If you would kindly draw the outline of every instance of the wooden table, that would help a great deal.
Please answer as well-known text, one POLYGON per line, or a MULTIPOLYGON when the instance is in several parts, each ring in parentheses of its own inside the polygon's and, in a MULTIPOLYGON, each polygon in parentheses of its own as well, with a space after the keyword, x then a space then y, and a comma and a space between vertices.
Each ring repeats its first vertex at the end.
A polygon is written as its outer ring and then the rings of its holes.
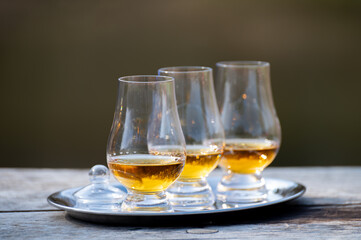
POLYGON ((342 238, 361 239, 361 167, 301 167, 271 168, 265 170, 265 176, 292 180, 304 184, 307 188, 306 194, 298 200, 245 214, 241 211, 231 219, 221 219, 209 223, 189 226, 185 223, 180 226, 165 226, 153 227, 131 226, 107 226, 84 222, 69 217, 65 213, 50 206, 46 200, 47 196, 54 192, 64 189, 88 184, 87 170, 61 169, 24 169, 0 168, 0 239, 138 239, 205 239, 277 239, 281 238, 328 239, 342 238))

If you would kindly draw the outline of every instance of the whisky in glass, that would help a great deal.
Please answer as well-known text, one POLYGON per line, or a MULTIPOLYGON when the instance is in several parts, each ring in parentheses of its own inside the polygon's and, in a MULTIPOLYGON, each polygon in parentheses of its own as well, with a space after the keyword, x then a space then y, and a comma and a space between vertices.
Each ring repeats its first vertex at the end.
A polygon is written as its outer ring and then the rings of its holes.
POLYGON ((116 179, 125 186, 128 192, 126 197, 121 206, 122 211, 132 212, 136 211, 157 212, 173 212, 172 208, 167 197, 166 190, 181 175, 185 162, 185 142, 178 115, 175 96, 174 79, 170 77, 145 75, 147 76, 132 76, 119 78, 118 87, 118 97, 112 126, 107 147, 107 160, 109 168, 116 179))
POLYGON ((216 86, 217 99, 225 132, 225 148, 219 165, 224 169, 225 173, 217 187, 217 198, 220 202, 227 203, 245 203, 260 202, 267 199, 267 191, 262 172, 275 158, 279 149, 281 140, 281 132, 280 125, 273 102, 270 79, 270 64, 266 62, 254 61, 231 61, 217 63, 216 86))
POLYGON ((189 211, 207 209, 212 208, 215 201, 215 197, 206 179, 206 178, 217 166, 224 147, 224 133, 216 101, 213 83, 212 69, 208 67, 191 67, 173 67, 163 68, 158 70, 159 75, 174 77, 175 81, 177 105, 181 124, 186 143, 186 148, 187 156, 184 169, 180 177, 168 190, 171 203, 176 210, 183 211, 189 211))

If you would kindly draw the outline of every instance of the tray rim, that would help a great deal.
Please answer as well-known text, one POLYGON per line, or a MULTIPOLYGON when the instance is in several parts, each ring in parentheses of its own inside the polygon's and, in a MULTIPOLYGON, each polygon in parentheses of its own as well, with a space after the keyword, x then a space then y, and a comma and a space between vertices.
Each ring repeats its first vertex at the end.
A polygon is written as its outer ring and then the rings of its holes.
POLYGON ((177 216, 196 215, 219 214, 223 213, 254 209, 257 208, 265 207, 282 203, 293 200, 302 196, 306 191, 306 187, 302 184, 294 181, 278 178, 269 178, 265 177, 266 183, 267 180, 288 182, 291 184, 295 184, 300 190, 296 193, 290 196, 267 202, 231 208, 219 209, 204 210, 196 211, 189 211, 167 212, 107 212, 92 210, 82 209, 66 206, 53 201, 53 200, 57 194, 58 196, 61 192, 79 189, 82 187, 70 188, 61 190, 53 193, 46 198, 49 204, 57 208, 65 211, 69 213, 96 215, 104 216, 121 217, 150 217, 154 216, 161 217, 177 216))

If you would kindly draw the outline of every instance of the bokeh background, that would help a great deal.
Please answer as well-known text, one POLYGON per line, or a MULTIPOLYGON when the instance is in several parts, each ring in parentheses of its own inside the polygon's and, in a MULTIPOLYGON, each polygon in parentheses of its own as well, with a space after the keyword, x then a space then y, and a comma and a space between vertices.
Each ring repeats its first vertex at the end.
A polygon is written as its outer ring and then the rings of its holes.
POLYGON ((125 1, 113 0, 101 1, 89 0, 67 1, 1 0, 0 5, 0 103, 1 107, 0 128, 1 150, 0 167, 90 167, 97 163, 105 164, 105 148, 113 116, 116 97, 117 77, 138 74, 156 74, 156 70, 161 67, 179 65, 200 65, 214 67, 216 62, 223 60, 261 60, 270 62, 273 94, 278 114, 282 124, 283 140, 280 152, 272 166, 335 165, 361 165, 361 74, 361 1, 341 0, 270 1, 202 0, 143 1, 133 0, 125 1))

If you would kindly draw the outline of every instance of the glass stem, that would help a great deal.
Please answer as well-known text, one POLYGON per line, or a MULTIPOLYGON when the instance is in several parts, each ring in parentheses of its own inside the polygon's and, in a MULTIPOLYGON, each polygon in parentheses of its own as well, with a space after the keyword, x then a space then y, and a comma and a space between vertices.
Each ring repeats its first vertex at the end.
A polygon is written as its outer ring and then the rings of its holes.
POLYGON ((156 212, 173 212, 173 210, 170 204, 166 194, 164 191, 160 192, 138 192, 130 190, 128 190, 128 193, 126 198, 123 202, 121 207, 123 211, 131 212, 135 211, 156 212))
POLYGON ((174 209, 181 211, 192 211, 197 210, 208 209, 212 208, 215 201, 215 197, 213 193, 211 188, 205 178, 201 178, 199 179, 180 179, 173 184, 168 190, 170 197, 170 201, 174 209))
POLYGON ((267 197, 267 190, 265 186, 265 181, 261 174, 262 173, 248 174, 238 174, 230 172, 224 175, 217 187, 217 200, 224 202, 246 203, 259 202, 264 201, 267 197))

